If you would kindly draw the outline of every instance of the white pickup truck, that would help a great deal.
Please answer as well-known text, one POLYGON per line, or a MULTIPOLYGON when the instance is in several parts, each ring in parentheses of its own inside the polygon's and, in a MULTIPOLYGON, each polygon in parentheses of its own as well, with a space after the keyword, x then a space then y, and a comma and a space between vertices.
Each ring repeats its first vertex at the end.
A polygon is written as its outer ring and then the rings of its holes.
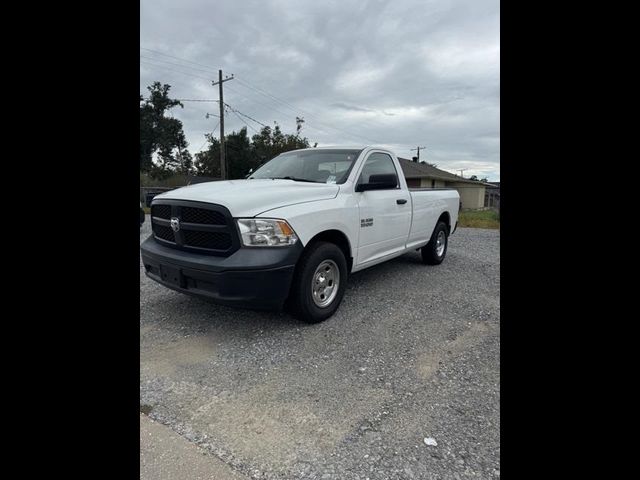
POLYGON ((440 264, 446 256, 449 235, 456 230, 460 196, 454 189, 409 189, 396 156, 388 150, 374 147, 344 148, 335 147, 294 150, 277 156, 259 168, 247 179, 202 183, 173 190, 156 196, 152 202, 150 219, 153 234, 141 244, 141 256, 147 276, 167 287, 185 293, 208 297, 221 304, 276 309, 287 307, 300 319, 312 323, 327 319, 337 310, 344 294, 348 275, 414 250, 421 250, 423 262, 430 265, 440 264))

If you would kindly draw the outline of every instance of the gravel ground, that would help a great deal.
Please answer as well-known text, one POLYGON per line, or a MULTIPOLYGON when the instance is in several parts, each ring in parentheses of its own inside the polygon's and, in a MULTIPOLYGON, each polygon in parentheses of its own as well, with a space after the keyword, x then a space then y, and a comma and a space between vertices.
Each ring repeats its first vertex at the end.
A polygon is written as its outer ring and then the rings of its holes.
MULTIPOLYGON (((500 321, 499 230, 460 229, 451 237, 448 255, 442 265, 435 267, 422 265, 417 251, 353 275, 340 308, 332 318, 318 325, 303 325, 285 313, 266 313, 227 308, 163 288, 140 273, 140 411, 229 465, 235 471, 253 478, 276 479, 302 478, 333 479, 433 479, 500 478, 500 321), (436 440, 436 447, 424 444, 427 436, 436 440)), ((148 218, 141 230, 141 242, 149 233, 148 218)))

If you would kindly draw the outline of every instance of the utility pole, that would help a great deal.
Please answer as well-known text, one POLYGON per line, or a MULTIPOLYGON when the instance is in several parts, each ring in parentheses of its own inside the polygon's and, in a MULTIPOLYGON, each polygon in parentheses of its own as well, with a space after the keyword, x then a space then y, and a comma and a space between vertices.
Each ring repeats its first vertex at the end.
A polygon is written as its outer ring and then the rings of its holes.
POLYGON ((420 158, 420 150, 423 149, 427 148, 423 146, 419 146, 415 149, 411 149, 411 151, 416 151, 417 149, 417 162, 419 162, 420 158))
POLYGON ((227 174, 225 151, 224 122, 224 112, 223 89, 223 83, 234 78, 232 74, 231 77, 226 77, 223 81, 222 74, 222 70, 219 70, 219 78, 218 82, 212 82, 212 86, 219 85, 219 99, 220 121, 220 160, 221 176, 222 180, 226 180, 227 174))
POLYGON ((463 172, 467 169, 458 169, 458 171, 460 171, 462 179, 463 177, 464 179, 463 172))

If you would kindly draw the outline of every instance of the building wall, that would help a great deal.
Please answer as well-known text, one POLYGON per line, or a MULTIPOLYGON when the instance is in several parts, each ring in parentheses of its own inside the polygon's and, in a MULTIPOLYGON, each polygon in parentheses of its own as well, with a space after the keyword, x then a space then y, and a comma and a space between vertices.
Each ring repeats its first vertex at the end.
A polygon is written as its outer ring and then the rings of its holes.
MULTIPOLYGON (((485 186, 477 186, 467 183, 447 182, 426 177, 420 179, 419 188, 455 188, 459 193, 463 209, 481 209, 485 207, 485 186)), ((410 188, 417 184, 417 179, 411 179, 407 181, 410 188)))
POLYGON ((422 178, 421 179, 421 185, 420 183, 421 188, 444 188, 445 186, 445 182, 440 180, 431 179, 431 178, 424 177, 422 178))
POLYGON ((500 208, 500 194, 499 189, 491 188, 486 188, 485 198, 485 202, 484 204, 485 208, 497 209, 498 211, 500 208))
POLYGON ((458 190, 463 209, 480 209, 484 208, 485 194, 485 186, 475 186, 471 184, 459 183, 453 182, 447 185, 458 190))

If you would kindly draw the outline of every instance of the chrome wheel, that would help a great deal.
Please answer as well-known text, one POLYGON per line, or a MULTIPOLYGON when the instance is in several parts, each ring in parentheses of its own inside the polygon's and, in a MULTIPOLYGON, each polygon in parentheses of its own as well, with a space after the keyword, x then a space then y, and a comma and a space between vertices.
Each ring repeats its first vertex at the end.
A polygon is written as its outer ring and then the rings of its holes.
POLYGON ((446 235, 445 233, 442 229, 438 234, 436 241, 436 253, 439 258, 443 255, 446 245, 446 235))
POLYGON ((312 279, 312 295, 314 303, 320 308, 324 308, 331 304, 336 297, 338 292, 340 277, 340 272, 336 263, 331 260, 324 260, 316 269, 312 279))

